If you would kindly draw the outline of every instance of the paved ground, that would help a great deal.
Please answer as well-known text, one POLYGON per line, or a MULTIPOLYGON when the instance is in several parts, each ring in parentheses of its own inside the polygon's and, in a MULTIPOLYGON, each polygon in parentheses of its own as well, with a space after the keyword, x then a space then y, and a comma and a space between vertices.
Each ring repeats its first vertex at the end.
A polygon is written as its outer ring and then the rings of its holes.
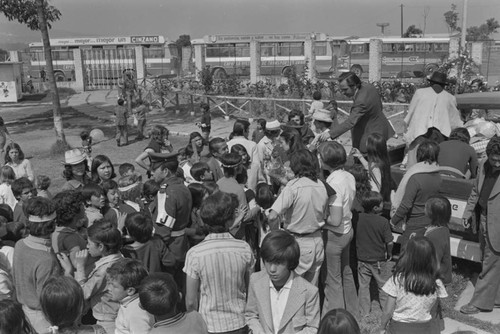
MULTIPOLYGON (((79 132, 82 126, 81 120, 83 116, 93 118, 92 124, 104 129, 109 139, 114 131, 113 110, 117 100, 117 91, 94 91, 81 93, 73 95, 61 102, 63 107, 72 107, 64 116, 65 122, 64 127, 68 143, 75 147, 80 146, 79 132)), ((37 142, 43 148, 45 144, 49 145, 54 142, 53 132, 47 130, 54 126, 49 121, 51 117, 50 103, 45 102, 37 103, 32 101, 20 102, 22 103, 0 105, 0 115, 23 148, 23 143, 30 143, 37 142), (23 136, 15 136, 16 132, 20 132, 23 136)), ((154 110, 148 115, 148 125, 162 124, 167 126, 173 135, 185 137, 191 132, 199 130, 195 123, 199 120, 200 114, 192 115, 189 110, 181 112, 154 110)), ((481 334, 485 332, 450 318, 445 318, 445 329, 442 333, 448 334, 455 333, 474 333, 481 334)), ((212 117, 212 136, 226 137, 231 131, 233 122, 220 117, 212 117)), ((500 309, 496 309, 492 312, 475 315, 473 317, 483 321, 487 321, 496 324, 500 324, 500 309)), ((471 299, 473 291, 473 285, 470 281, 469 284, 460 297, 456 306, 457 310, 471 299)), ((144 143, 131 141, 130 147, 140 152, 144 143)), ((100 144, 109 150, 113 147, 109 142, 100 144)), ((41 149, 32 147, 30 154, 41 149)), ((43 161, 48 164, 51 161, 43 161)), ((94 148, 99 149, 99 145, 94 148)), ((31 150, 28 146, 27 151, 31 150)))

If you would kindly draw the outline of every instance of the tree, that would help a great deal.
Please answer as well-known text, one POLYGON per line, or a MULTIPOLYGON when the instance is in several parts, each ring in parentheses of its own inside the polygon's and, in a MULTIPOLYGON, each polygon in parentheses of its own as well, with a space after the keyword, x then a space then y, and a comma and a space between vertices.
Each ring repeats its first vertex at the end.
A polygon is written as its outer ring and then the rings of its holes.
POLYGON ((447 25, 449 34, 452 34, 456 32, 460 32, 461 30, 462 29, 458 26, 459 18, 459 14, 456 9, 458 7, 454 4, 451 5, 451 10, 448 11, 444 13, 445 21, 447 25))
POLYGON ((466 39, 468 41, 478 41, 491 40, 490 35, 497 32, 497 30, 500 26, 499 22, 495 18, 490 18, 484 23, 479 26, 474 26, 467 28, 467 32, 466 39))
POLYGON ((46 0, 0 0, 0 10, 10 21, 14 20, 26 25, 32 30, 40 30, 43 42, 49 83, 52 94, 54 127, 56 136, 56 147, 66 148, 67 146, 63 126, 60 101, 53 68, 52 55, 48 30, 51 26, 51 22, 58 20, 62 13, 56 8, 48 4, 46 0))
POLYGON ((423 33, 423 31, 415 26, 416 25, 410 25, 407 29, 405 33, 403 35, 404 38, 407 38, 422 35, 423 33))

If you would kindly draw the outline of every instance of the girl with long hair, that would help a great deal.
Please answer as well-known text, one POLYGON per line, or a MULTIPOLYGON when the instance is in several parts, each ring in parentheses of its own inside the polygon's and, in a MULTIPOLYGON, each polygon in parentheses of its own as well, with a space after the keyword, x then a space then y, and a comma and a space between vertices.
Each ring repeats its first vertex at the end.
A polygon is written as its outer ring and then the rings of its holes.
POLYGON ((440 332, 436 322, 432 317, 431 312, 439 298, 444 298, 448 296, 445 288, 439 277, 439 267, 434 246, 428 238, 421 236, 417 236, 409 240, 401 256, 396 265, 394 273, 384 286, 383 290, 388 296, 382 317, 381 325, 382 329, 386 329, 386 333, 401 333, 410 334, 425 333, 436 334, 440 332))

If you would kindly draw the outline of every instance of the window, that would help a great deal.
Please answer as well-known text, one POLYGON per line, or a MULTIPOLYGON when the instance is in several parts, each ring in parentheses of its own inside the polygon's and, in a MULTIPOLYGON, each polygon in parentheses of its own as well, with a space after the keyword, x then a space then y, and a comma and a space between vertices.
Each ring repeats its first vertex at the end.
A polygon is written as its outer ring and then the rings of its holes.
POLYGON ((271 57, 276 56, 276 47, 275 43, 261 43, 261 57, 271 57))
POLYGON ((284 42, 280 43, 276 43, 278 44, 278 56, 303 56, 304 54, 304 47, 302 42, 284 42))
POLYGON ((327 42, 325 41, 323 42, 316 42, 315 45, 315 52, 316 56, 323 56, 327 55, 327 42))
POLYGON ((72 51, 62 50, 55 50, 57 51, 52 51, 52 54, 53 60, 57 61, 58 60, 73 60, 73 53, 72 51))
POLYGON ((415 48, 415 44, 404 44, 404 52, 414 52, 415 48))
POLYGON ((144 58, 165 58, 165 49, 163 48, 145 48, 144 51, 144 58))
POLYGON ((447 43, 435 43, 434 46, 434 51, 437 52, 448 52, 449 50, 449 44, 447 43))
POLYGON ((415 48, 416 52, 430 52, 431 50, 431 44, 429 43, 417 43, 415 48))
POLYGON ((383 52, 394 52, 394 44, 392 43, 386 43, 384 44, 383 44, 382 48, 383 52))
POLYGON ((353 44, 355 45, 351 45, 351 53, 364 53, 364 44, 353 44))
POLYGON ((235 56, 238 57, 250 57, 250 47, 248 43, 236 43, 235 46, 235 56))

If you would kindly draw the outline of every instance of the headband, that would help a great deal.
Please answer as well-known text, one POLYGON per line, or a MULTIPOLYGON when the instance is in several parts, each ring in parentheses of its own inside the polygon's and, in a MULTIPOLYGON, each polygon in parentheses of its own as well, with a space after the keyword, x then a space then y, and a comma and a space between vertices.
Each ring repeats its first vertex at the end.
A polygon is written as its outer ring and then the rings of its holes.
POLYGON ((118 188, 118 191, 123 192, 127 191, 135 187, 140 183, 138 182, 136 182, 132 184, 127 186, 121 187, 118 188))
POLYGON ((56 212, 53 212, 52 214, 45 216, 43 216, 29 215, 28 220, 31 222, 39 223, 48 222, 53 220, 57 218, 56 212))
POLYGON ((234 168, 241 164, 241 161, 237 163, 232 165, 225 164, 221 163, 222 167, 229 168, 234 168))

